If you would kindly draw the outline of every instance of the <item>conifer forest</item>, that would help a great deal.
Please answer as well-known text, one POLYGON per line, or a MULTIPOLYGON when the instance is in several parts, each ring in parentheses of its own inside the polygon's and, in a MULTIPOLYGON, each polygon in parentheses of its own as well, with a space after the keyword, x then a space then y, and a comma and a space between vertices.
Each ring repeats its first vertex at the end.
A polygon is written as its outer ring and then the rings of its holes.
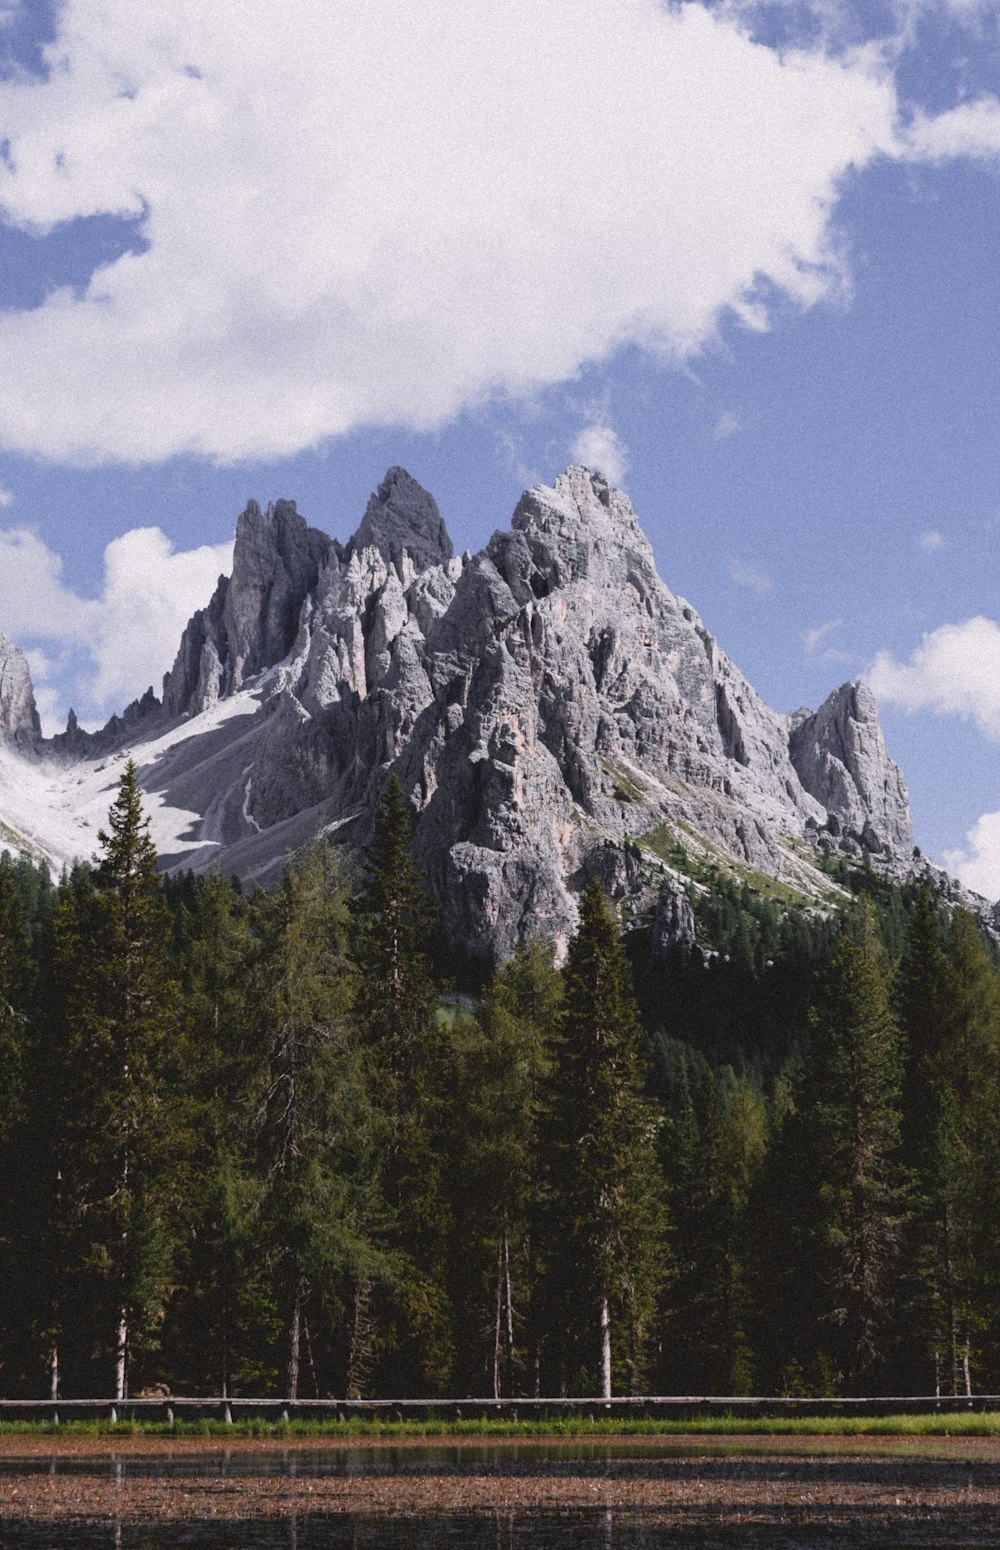
POLYGON ((373 1397, 653 1394, 957 1394, 1000 1391, 1000 975, 993 945, 973 917, 918 881, 898 887, 862 868, 844 878, 844 910, 778 904, 721 875, 695 900, 699 947, 656 959, 641 924, 625 933, 596 883, 582 897, 579 928, 562 966, 536 941, 476 982, 441 949, 421 875, 409 852, 409 808, 392 782, 364 852, 318 845, 293 860, 274 889, 243 889, 226 876, 159 875, 133 766, 126 766, 94 862, 57 879, 29 860, 0 857, 0 1392, 9 1397, 133 1396, 162 1384, 176 1394, 373 1397))

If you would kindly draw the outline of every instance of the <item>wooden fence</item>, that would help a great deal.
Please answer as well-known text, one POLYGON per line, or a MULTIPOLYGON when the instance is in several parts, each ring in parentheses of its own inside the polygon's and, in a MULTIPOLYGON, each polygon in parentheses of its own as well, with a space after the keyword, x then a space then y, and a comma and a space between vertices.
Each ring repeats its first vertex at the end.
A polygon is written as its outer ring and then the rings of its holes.
POLYGON ((143 1421, 172 1425, 181 1420, 223 1422, 258 1419, 281 1424, 298 1420, 347 1422, 355 1418, 382 1422, 483 1420, 487 1419, 545 1421, 580 1416, 590 1419, 690 1420, 730 1415, 743 1419, 941 1414, 1000 1411, 1000 1395, 859 1397, 818 1399, 711 1396, 654 1396, 603 1398, 419 1399, 363 1400, 170 1396, 117 1399, 106 1398, 52 1399, 0 1399, 0 1423, 22 1421, 57 1423, 74 1420, 143 1421))

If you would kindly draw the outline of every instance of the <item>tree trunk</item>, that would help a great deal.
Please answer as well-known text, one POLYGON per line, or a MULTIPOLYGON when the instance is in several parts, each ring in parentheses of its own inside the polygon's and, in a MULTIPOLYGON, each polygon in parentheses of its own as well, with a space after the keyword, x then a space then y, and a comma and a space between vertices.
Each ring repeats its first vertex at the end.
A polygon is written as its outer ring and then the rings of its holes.
POLYGON ((302 1290, 301 1283, 297 1281, 296 1285, 290 1333, 289 1355, 287 1379, 287 1398, 292 1401, 297 1400, 300 1362, 300 1344, 302 1309, 302 1290))
POLYGON ((128 1343, 128 1307, 124 1305, 120 1308, 116 1339, 115 1384, 115 1400, 121 1400, 127 1397, 127 1390, 126 1367, 128 1343))
POLYGON ((514 1364, 515 1354, 510 1265, 510 1248, 509 1235, 505 1224, 503 1240, 504 1258, 504 1277, 506 1304, 506 1335, 508 1381, 509 1393, 514 1394, 514 1364))
POLYGON ((502 1244, 498 1244, 494 1340, 493 1367, 493 1396, 496 1400, 500 1397, 501 1341, 503 1302, 503 1271, 502 1244))
POLYGON ((606 1293, 600 1300, 600 1397, 607 1399, 611 1399, 611 1331, 609 1305, 606 1293))
POLYGON ((54 1342, 50 1355, 50 1399, 56 1402, 59 1398, 59 1359, 58 1344, 54 1342))
POLYGON ((369 1317, 369 1303, 371 1295, 371 1283, 363 1279, 357 1282, 354 1290, 352 1323, 346 1371, 345 1398, 355 1400, 363 1398, 369 1371, 369 1362, 371 1350, 371 1321, 369 1317))

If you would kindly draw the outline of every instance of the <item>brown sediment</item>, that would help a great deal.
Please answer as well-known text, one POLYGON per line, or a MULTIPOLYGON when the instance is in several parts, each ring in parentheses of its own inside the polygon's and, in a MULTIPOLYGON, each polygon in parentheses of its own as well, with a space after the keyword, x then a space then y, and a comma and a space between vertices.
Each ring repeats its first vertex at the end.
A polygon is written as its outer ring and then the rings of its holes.
MULTIPOLYGON (((642 1456, 626 1453, 583 1461, 564 1457, 547 1471, 518 1440, 448 1439, 446 1448, 489 1447, 489 1463, 455 1462, 431 1473, 378 1473, 378 1450, 402 1444, 352 1438, 349 1447, 371 1451, 372 1473, 310 1474, 310 1465, 330 1463, 346 1442, 312 1438, 302 1447, 276 1438, 240 1438, 218 1446, 205 1439, 9 1437, 0 1438, 0 1522, 124 1523, 265 1519, 362 1513, 412 1517, 601 1509, 643 1513, 644 1521, 679 1530, 743 1526, 757 1534, 776 1528, 849 1535, 851 1545, 890 1543, 905 1533, 906 1544, 995 1544, 1000 1500, 1000 1443, 985 1439, 911 1439, 904 1457, 890 1452, 887 1439, 795 1439, 795 1451, 775 1448, 775 1438, 760 1438, 757 1452, 745 1437, 725 1456, 701 1438, 689 1438, 690 1453, 677 1457, 677 1436, 665 1437, 662 1457, 642 1438, 642 1456), (224 1474, 223 1465, 288 1452, 301 1461, 299 1474, 224 1474), (100 1473, 17 1473, 18 1460, 36 1471, 42 1458, 72 1460, 77 1470, 88 1459, 100 1473), (158 1454, 173 1472, 170 1476, 129 1476, 128 1459, 150 1464, 158 1454), (114 1463, 125 1466, 121 1479, 113 1476, 114 1463)), ((417 1438, 401 1445, 422 1446, 417 1438)))

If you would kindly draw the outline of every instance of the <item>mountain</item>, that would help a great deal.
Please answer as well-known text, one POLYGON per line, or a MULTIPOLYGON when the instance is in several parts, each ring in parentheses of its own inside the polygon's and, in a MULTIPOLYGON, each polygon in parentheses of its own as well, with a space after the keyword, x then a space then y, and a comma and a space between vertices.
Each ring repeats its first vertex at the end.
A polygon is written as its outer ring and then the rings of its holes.
POLYGON ((784 715, 766 706, 687 603, 664 586, 629 499, 598 474, 578 466, 522 495, 510 524, 474 556, 456 557, 434 499, 401 468, 390 469, 346 545, 307 525, 291 501, 249 506, 238 521, 233 572, 188 624, 159 700, 150 692, 93 736, 76 727, 41 741, 24 658, 5 641, 0 676, 0 817, 57 860, 90 853, 122 760, 132 754, 151 805, 154 833, 165 868, 222 866, 248 878, 270 879, 289 851, 319 834, 361 843, 390 770, 396 770, 416 815, 416 844, 452 944, 471 955, 502 957, 531 933, 564 943, 576 925, 576 897, 594 874, 633 913, 659 901, 664 920, 676 913, 676 876, 713 866, 820 901, 835 887, 822 863, 832 853, 897 871, 911 865, 913 842, 905 782, 886 750, 873 698, 863 682, 838 687, 818 710, 784 715))

